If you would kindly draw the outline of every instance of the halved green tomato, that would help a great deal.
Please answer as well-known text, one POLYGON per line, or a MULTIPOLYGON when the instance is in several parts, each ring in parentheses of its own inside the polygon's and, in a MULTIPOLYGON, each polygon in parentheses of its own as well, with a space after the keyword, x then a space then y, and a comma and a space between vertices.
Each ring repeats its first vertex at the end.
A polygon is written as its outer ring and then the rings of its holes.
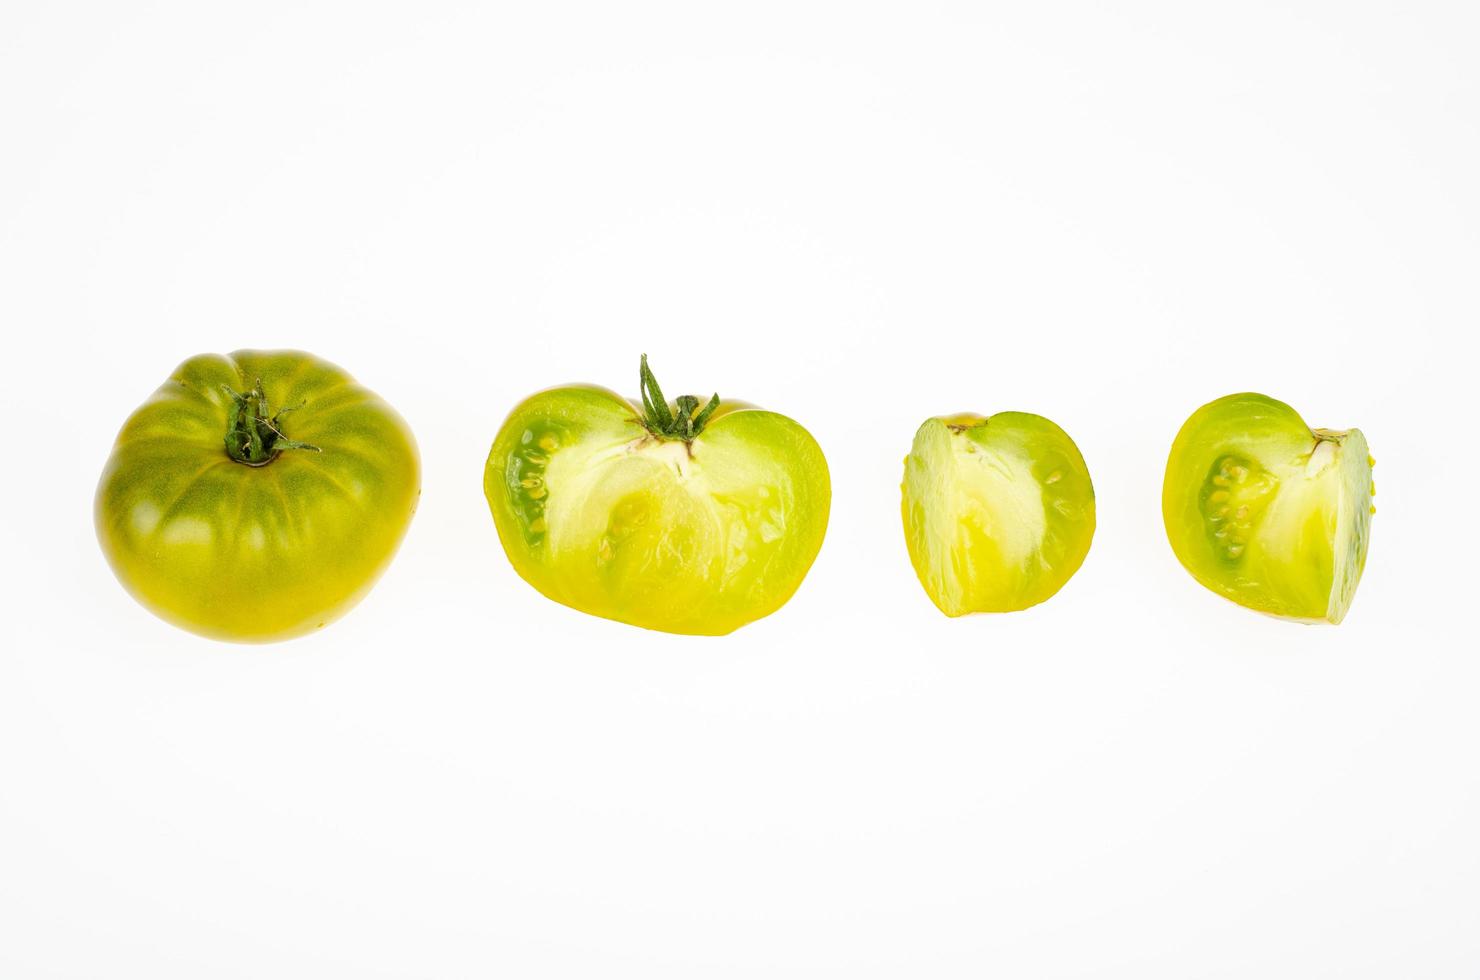
POLYGON ((822 545, 830 507, 830 475, 820 447, 803 427, 783 415, 713 398, 703 410, 691 395, 668 403, 642 358, 642 409, 612 391, 592 386, 562 386, 533 395, 514 408, 497 435, 486 463, 484 489, 502 545, 517 573, 547 597, 586 613, 652 629, 685 634, 721 635, 778 610, 798 588, 822 545))
POLYGON ((1049 419, 1028 413, 1002 412, 988 418, 970 413, 928 419, 918 430, 904 469, 902 512, 906 542, 915 571, 929 598, 947 615, 1022 610, 1052 597, 1080 567, 1088 552, 1095 528, 1094 492, 1087 466, 1072 439, 1049 419))
POLYGON ((1164 481, 1163 512, 1169 541, 1180 562, 1203 586, 1242 605, 1269 614, 1306 621, 1339 623, 1349 608, 1366 561, 1374 490, 1371 459, 1365 438, 1359 430, 1311 429, 1291 406, 1262 394, 1247 393, 1225 396, 1198 409, 1181 428, 1171 448, 1164 481))
POLYGON ((390 562, 411 520, 420 492, 419 458, 411 431, 393 408, 338 367, 299 351, 238 351, 230 355, 201 355, 188 360, 123 424, 95 495, 95 522, 100 545, 120 581, 146 608, 179 627, 217 639, 245 642, 278 641, 323 627, 359 602, 390 562))

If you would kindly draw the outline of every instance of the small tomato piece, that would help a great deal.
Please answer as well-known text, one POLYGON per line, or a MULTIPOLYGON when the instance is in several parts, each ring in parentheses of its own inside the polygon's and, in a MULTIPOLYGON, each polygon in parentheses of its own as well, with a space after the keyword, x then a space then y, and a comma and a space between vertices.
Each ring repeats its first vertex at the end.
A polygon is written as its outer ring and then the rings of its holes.
POLYGON ((928 596, 945 615, 1022 610, 1052 597, 1083 564, 1095 531, 1095 494, 1088 469, 1072 438, 1047 418, 1027 413, 1004 412, 989 417, 967 414, 927 419, 918 430, 906 463, 901 497, 905 539, 913 567, 928 596))
POLYGON ((1339 623, 1348 611, 1367 559, 1373 491, 1372 462, 1364 435, 1358 430, 1311 429, 1291 406, 1265 395, 1242 392, 1202 405, 1184 424, 1172 444, 1164 479, 1163 514, 1169 542, 1180 563, 1205 587, 1243 606, 1276 616, 1311 622, 1339 623))

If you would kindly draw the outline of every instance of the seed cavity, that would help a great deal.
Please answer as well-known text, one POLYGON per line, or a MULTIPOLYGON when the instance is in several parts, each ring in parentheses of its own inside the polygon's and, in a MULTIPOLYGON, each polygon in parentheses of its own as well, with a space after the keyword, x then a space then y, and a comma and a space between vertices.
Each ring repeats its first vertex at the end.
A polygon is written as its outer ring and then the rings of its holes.
POLYGON ((1215 461, 1200 493, 1200 507, 1214 552, 1225 561, 1238 562, 1242 557, 1264 511, 1277 488, 1277 480, 1252 460, 1228 454, 1215 461))
POLYGON ((551 454, 559 449, 561 433, 537 424, 521 432, 518 447, 509 456, 506 462, 505 481, 510 502, 521 519, 527 543, 539 544, 547 530, 545 514, 549 490, 544 477, 551 454))
POLYGON ((642 494, 632 494, 622 499, 612 508, 606 529, 597 543, 597 557, 599 565, 606 566, 616 559, 626 541, 649 523, 653 503, 642 494))

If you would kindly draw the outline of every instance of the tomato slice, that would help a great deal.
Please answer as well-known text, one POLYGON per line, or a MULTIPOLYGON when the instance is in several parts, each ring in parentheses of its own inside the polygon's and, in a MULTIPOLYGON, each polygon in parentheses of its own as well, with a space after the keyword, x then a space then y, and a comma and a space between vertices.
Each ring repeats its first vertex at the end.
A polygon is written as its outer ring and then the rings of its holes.
POLYGON ((571 385, 538 393, 516 407, 496 437, 485 468, 485 491, 504 550, 518 573, 545 596, 587 613, 653 629, 686 634, 724 634, 780 608, 798 588, 821 547, 830 504, 830 484, 825 458, 810 433, 785 416, 736 403, 719 403, 692 439, 665 437, 644 425, 645 410, 607 389, 571 385))

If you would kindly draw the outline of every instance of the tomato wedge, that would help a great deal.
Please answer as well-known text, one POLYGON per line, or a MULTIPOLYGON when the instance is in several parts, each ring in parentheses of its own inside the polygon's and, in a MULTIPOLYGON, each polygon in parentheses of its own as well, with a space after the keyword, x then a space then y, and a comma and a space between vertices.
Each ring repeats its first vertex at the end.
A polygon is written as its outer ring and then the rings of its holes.
POLYGON ((1168 539, 1179 561, 1201 585, 1237 603, 1274 616, 1310 622, 1340 623, 1348 612, 1367 560, 1374 488, 1368 442, 1359 430, 1312 429, 1290 405, 1259 393, 1241 393, 1220 398, 1194 411, 1174 439, 1164 476, 1163 513, 1168 539))
POLYGON ((907 546, 916 574, 930 599, 948 616, 1020 610, 1047 600, 1061 589, 1085 561, 1095 530, 1095 497, 1089 471, 1074 441, 1052 421, 1029 413, 1003 412, 987 417, 969 413, 928 419, 920 426, 906 462, 902 493, 902 514, 907 546))

